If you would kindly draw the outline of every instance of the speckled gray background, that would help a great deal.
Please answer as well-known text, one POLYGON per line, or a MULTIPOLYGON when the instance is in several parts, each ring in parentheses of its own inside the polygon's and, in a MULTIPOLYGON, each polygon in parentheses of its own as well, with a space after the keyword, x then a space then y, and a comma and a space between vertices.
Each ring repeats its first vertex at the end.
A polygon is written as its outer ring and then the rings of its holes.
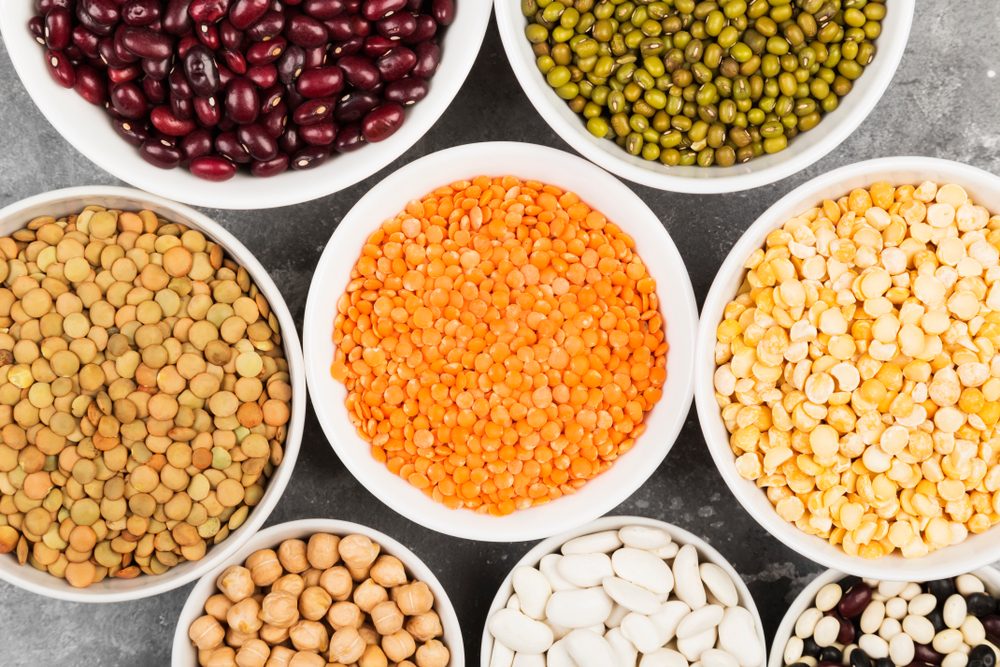
MULTIPOLYGON (((994 172, 1000 171, 1000 7, 998 0, 919 0, 911 38, 900 68, 881 102, 851 138, 812 168, 771 186, 732 195, 686 196, 632 186, 663 220, 685 259, 700 303, 727 251, 754 219, 779 197, 810 178, 834 168, 864 159, 901 154, 920 154, 964 161, 994 172)), ((534 111, 515 80, 505 58, 493 23, 469 78, 448 111, 420 143, 384 171, 347 190, 308 204, 262 212, 207 211, 249 246, 275 278, 296 318, 300 321, 313 268, 337 223, 365 191, 394 169, 434 150, 470 142, 502 139, 535 142, 569 150, 534 111)), ((293 481, 267 524, 308 517, 328 517, 365 522, 407 544, 430 565, 447 589, 462 620, 469 666, 478 664, 479 641, 488 605, 509 568, 530 548, 531 544, 492 545, 458 540, 430 532, 393 513, 356 482, 333 455, 311 410, 293 481)), ((753 592, 770 638, 793 597, 821 568, 773 540, 741 508, 722 483, 707 453, 693 409, 675 446, 654 477, 613 513, 646 515, 669 521, 705 537, 733 563, 753 592)), ((0 583, 0 666, 140 665, 150 667, 168 664, 173 628, 190 587, 138 602, 102 606, 61 603, 0 583)), ((0 65, 0 206, 52 188, 116 182, 64 142, 34 107, 4 53, 0 65)))

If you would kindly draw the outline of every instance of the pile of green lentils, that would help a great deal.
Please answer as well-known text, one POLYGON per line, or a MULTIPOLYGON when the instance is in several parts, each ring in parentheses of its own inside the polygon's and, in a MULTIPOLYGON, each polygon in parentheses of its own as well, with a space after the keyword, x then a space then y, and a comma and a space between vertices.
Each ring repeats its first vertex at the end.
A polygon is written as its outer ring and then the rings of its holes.
POLYGON ((730 166, 785 149, 790 139, 817 126, 825 113, 833 111, 873 59, 886 10, 886 0, 523 0, 520 9, 529 20, 524 33, 532 45, 538 66, 555 92, 585 119, 587 130, 596 137, 612 139, 630 154, 667 165, 730 166))

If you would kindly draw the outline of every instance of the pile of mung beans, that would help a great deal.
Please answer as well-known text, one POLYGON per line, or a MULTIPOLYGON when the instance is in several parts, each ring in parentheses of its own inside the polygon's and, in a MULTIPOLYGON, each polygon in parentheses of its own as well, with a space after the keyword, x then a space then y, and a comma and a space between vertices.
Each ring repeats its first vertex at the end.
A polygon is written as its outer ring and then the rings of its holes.
POLYGON ((525 32, 548 84, 584 120, 588 131, 596 137, 612 139, 629 154, 667 165, 730 166, 785 149, 792 138, 817 126, 825 113, 833 111, 873 59, 887 4, 880 0, 521 0, 522 13, 529 19, 525 32))
POLYGON ((804 211, 767 235, 766 244, 747 259, 745 280, 717 328, 715 390, 740 475, 761 487, 781 517, 855 555, 874 559, 897 551, 905 557, 918 557, 986 531, 1000 521, 1000 451, 996 446, 1000 416, 1000 249, 1000 218, 973 202, 961 186, 954 184, 893 185, 881 181, 804 211))
POLYGON ((241 525, 263 495, 268 478, 282 459, 292 392, 277 319, 245 268, 226 257, 221 247, 193 228, 160 218, 150 210, 131 212, 88 206, 75 215, 38 217, 0 241, 0 553, 15 553, 17 559, 83 588, 107 577, 125 578, 162 573, 184 561, 197 560, 241 525))

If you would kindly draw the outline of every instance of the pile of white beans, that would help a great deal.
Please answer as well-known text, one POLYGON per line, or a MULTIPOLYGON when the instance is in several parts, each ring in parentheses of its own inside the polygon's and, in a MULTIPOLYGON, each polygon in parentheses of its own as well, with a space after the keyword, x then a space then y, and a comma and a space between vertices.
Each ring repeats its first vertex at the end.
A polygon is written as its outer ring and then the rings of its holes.
POLYGON ((536 567, 519 567, 512 573, 513 593, 504 607, 491 616, 486 627, 494 639, 490 667, 688 667, 762 667, 765 656, 754 615, 741 605, 737 588, 729 574, 716 563, 700 562, 694 545, 678 545, 662 528, 633 525, 570 539, 555 553, 544 556, 536 567))

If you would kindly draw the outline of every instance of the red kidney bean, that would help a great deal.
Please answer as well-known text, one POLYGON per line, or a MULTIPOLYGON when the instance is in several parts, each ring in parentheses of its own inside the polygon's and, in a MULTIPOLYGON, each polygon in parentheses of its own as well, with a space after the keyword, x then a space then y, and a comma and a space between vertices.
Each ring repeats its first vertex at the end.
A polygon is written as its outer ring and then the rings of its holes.
POLYGON ((197 23, 214 23, 219 21, 226 15, 229 10, 229 0, 192 0, 188 12, 192 19, 197 23))
POLYGON ((76 82, 74 88, 79 95, 92 104, 97 105, 102 105, 106 102, 108 97, 106 80, 104 76, 93 67, 85 64, 81 64, 76 67, 75 72, 76 82))
POLYGON ((420 11, 425 0, 408 0, 407 4, 407 8, 411 11, 415 12, 420 11))
POLYGON ((136 147, 141 146, 144 141, 148 138, 148 131, 143 127, 137 126, 134 122, 124 119, 113 119, 112 124, 117 134, 121 137, 128 143, 136 147))
POLYGON ((258 116, 259 100, 257 90, 251 81, 244 77, 237 77, 232 80, 227 87, 225 99, 225 109, 228 116, 235 122, 242 125, 254 122, 258 116))
POLYGON ((316 19, 323 21, 342 15, 347 10, 347 6, 344 0, 304 0, 302 7, 302 11, 316 19))
POLYGON ((181 98, 189 98, 194 96, 194 93, 189 82, 183 72, 181 68, 174 68, 168 76, 168 81, 171 92, 181 98))
POLYGON ((391 39, 398 40, 405 38, 412 34, 416 31, 416 20, 410 13, 397 13, 380 20, 376 24, 376 28, 379 34, 391 39))
POLYGON ((377 67, 368 59, 358 56, 346 56, 336 62, 344 72, 349 83, 356 88, 363 90, 370 91, 377 87, 381 80, 381 76, 377 67))
POLYGON ((334 107, 334 100, 327 98, 316 99, 308 100, 295 108, 292 115, 292 119, 295 124, 301 126, 317 123, 328 119, 332 116, 334 107))
POLYGON ((331 121, 326 121, 315 124, 299 127, 299 135, 305 143, 315 146, 330 146, 335 140, 337 133, 337 126, 331 121))
POLYGON ((196 46, 203 46, 202 42, 195 36, 189 34, 180 38, 176 44, 175 51, 181 60, 185 57, 190 49, 196 46))
POLYGON ((428 80, 418 77, 409 76, 389 84, 384 89, 384 98, 388 101, 396 102, 405 106, 410 106, 423 99, 427 94, 429 90, 428 80))
POLYGON ((156 80, 163 80, 167 78, 172 64, 170 59, 156 60, 151 60, 145 59, 141 61, 141 66, 147 77, 156 80))
POLYGON ((932 646, 915 643, 915 661, 931 665, 938 665, 943 661, 943 656, 931 647, 932 646))
POLYGON ((329 38, 327 29, 322 22, 303 14, 292 16, 285 28, 285 35, 290 42, 304 48, 325 46, 329 38))
POLYGON ((181 98, 171 94, 169 98, 170 107, 175 116, 184 120, 192 120, 195 116, 192 98, 181 98))
POLYGON ((161 13, 161 4, 156 0, 128 0, 122 5, 121 12, 122 21, 128 25, 138 27, 147 27, 160 19, 161 13))
POLYGON ((339 43, 332 49, 331 53, 334 58, 338 58, 357 54, 363 50, 365 38, 357 37, 339 43))
POLYGON ((379 70, 383 81, 390 82, 398 80, 404 77, 412 70, 416 63, 417 58, 414 52, 408 48, 403 46, 397 46, 380 57, 376 62, 376 66, 379 70))
POLYGON ((317 47, 303 50, 305 54, 303 64, 303 68, 311 68, 323 66, 327 61, 327 51, 325 47, 317 47))
POLYGON ((221 44, 221 40, 217 26, 214 24, 204 23, 196 24, 195 32, 199 41, 214 51, 220 48, 221 44))
POLYGON ((329 38, 335 41, 344 41, 349 39, 355 37, 352 18, 351 16, 342 16, 324 21, 324 25, 327 29, 329 38))
POLYGON ((296 83, 296 90, 304 97, 309 98, 332 97, 339 93, 344 87, 344 74, 339 66, 328 66, 303 71, 296 83))
POLYGON ((119 84, 136 80, 141 76, 142 72, 141 68, 133 65, 121 68, 109 68, 107 71, 109 81, 113 84, 119 84))
POLYGON ((229 180, 235 176, 237 169, 235 164, 223 157, 212 155, 207 155, 194 158, 190 163, 189 168, 192 174, 203 179, 215 182, 219 182, 229 180))
POLYGON ((232 161, 238 164, 245 164, 250 162, 252 158, 247 150, 240 142, 237 137, 235 132, 228 131, 216 136, 215 141, 215 150, 232 161))
POLYGON ((119 4, 111 0, 79 0, 78 5, 85 13, 97 23, 108 26, 112 26, 120 20, 119 4))
POLYGON ((287 44, 286 40, 281 37, 277 37, 272 40, 265 42, 256 43, 247 50, 245 54, 246 60, 253 65, 261 65, 274 62, 281 56, 285 49, 287 44))
POLYGON ((162 19, 164 32, 180 36, 190 32, 193 27, 193 22, 189 16, 188 9, 193 0, 168 0, 163 11, 162 19))
POLYGON ((71 9, 74 0, 35 0, 34 4, 36 12, 43 15, 53 8, 57 8, 71 9))
POLYGON ((412 71, 412 74, 421 78, 430 79, 435 73, 440 63, 441 55, 440 47, 432 41, 428 41, 417 45, 414 50, 417 56, 417 62, 412 71))
POLYGON ((168 92, 166 84, 161 80, 147 76, 142 79, 141 86, 148 102, 155 105, 162 104, 168 100, 168 92))
POLYGON ((229 20, 235 28, 242 31, 247 29, 267 13, 269 5, 269 0, 236 0, 230 9, 229 16, 229 20))
POLYGON ((407 0, 365 0, 362 5, 361 12, 364 17, 369 20, 376 21, 391 15, 403 9, 407 6, 407 0))
POLYGON ((290 45, 282 56, 276 61, 279 80, 286 85, 294 83, 303 71, 305 58, 305 51, 300 47, 296 45, 290 45))
POLYGON ((276 141, 260 123, 239 126, 237 130, 237 137, 239 141, 247 150, 253 159, 263 161, 273 159, 278 153, 278 146, 276 141))
POLYGON ((85 56, 91 59, 98 59, 100 54, 99 49, 99 37, 81 25, 77 25, 72 32, 72 41, 74 45, 78 47, 85 56))
POLYGON ((378 58, 397 46, 398 42, 389 39, 380 35, 372 35, 363 40, 363 47, 364 55, 373 59, 378 58))
POLYGON ((366 141, 372 143, 382 141, 393 135, 401 126, 405 117, 404 108, 399 103, 387 102, 368 113, 362 121, 362 131, 366 141))
POLYGON ((76 74, 72 64, 64 52, 50 51, 46 51, 46 62, 50 73, 54 80, 60 85, 67 88, 73 88, 76 82, 76 74))
POLYGON ((167 169, 177 167, 183 159, 183 152, 178 148, 174 142, 154 137, 145 140, 142 144, 140 150, 140 155, 148 162, 158 167, 167 169))
POLYGON ((434 19, 439 25, 446 26, 450 25, 454 21, 456 10, 454 0, 432 0, 431 5, 431 13, 434 19))
POLYGON ((127 26, 120 33, 120 40, 125 49, 138 57, 157 60, 167 59, 171 56, 173 48, 173 41, 165 34, 155 32, 147 28, 142 28, 127 26))
POLYGON ((288 120, 288 110, 286 105, 279 100, 279 103, 263 114, 261 122, 268 134, 277 140, 284 133, 288 120))
POLYGON ((289 156, 286 154, 280 154, 271 160, 265 161, 256 161, 251 164, 250 170, 252 175, 258 177, 270 177, 287 171, 289 164, 289 156))
POLYGON ((270 88, 276 84, 278 80, 278 75, 277 68, 272 62, 264 65, 257 65, 248 69, 246 75, 258 88, 265 89, 270 88))
POLYGON ((103 24, 97 21, 86 12, 83 4, 77 4, 75 14, 79 23, 95 34, 104 37, 112 34, 114 30, 114 24, 103 24))
POLYGON ((219 71, 212 53, 208 48, 200 44, 190 48, 183 58, 183 66, 185 75, 194 94, 198 96, 207 97, 212 95, 220 89, 219 71))
POLYGON ((281 34, 285 27, 285 14, 275 11, 269 11, 261 18, 245 31, 246 37, 251 40, 259 42, 270 40, 281 34))
POLYGON ((240 75, 245 74, 248 68, 245 58, 240 52, 229 49, 222 49, 219 53, 225 66, 235 73, 240 75))
POLYGON ((209 128, 214 127, 219 124, 222 115, 222 111, 218 102, 214 96, 208 97, 197 97, 193 99, 193 104, 195 115, 202 126, 209 128))
POLYGON ((347 123, 360 120, 360 119, 379 104, 379 99, 375 94, 362 91, 353 91, 340 98, 335 109, 334 114, 335 119, 340 123, 347 123))
POLYGON ((363 0, 345 0, 347 7, 348 14, 349 13, 355 14, 360 12, 361 7, 363 0))
POLYGON ((29 19, 28 26, 29 31, 37 43, 44 46, 46 44, 45 31, 45 19, 41 16, 37 15, 29 19))
POLYGON ((195 158, 210 154, 213 149, 213 140, 211 132, 206 129, 196 129, 181 139, 179 146, 184 154, 184 159, 189 161, 195 158))
POLYGON ((857 583, 848 590, 843 596, 837 606, 837 610, 843 618, 852 619, 860 615, 864 610, 870 601, 872 596, 872 588, 863 583, 857 583))
POLYGON ((280 150, 287 154, 294 154, 306 145, 299 135, 299 128, 293 124, 287 124, 285 131, 278 140, 280 150))
POLYGON ((291 167, 296 170, 304 170, 316 167, 325 162, 329 155, 329 149, 325 147, 315 146, 308 146, 297 152, 291 159, 291 167))
POLYGON ((285 90, 282 86, 277 85, 265 91, 261 99, 261 114, 266 114, 277 107, 282 103, 285 90))
POLYGON ((66 48, 70 45, 72 37, 72 17, 68 9, 62 8, 54 8, 47 13, 44 19, 44 42, 50 50, 58 51, 66 48))
POLYGON ((244 36, 242 32, 236 28, 227 20, 223 20, 218 25, 219 36, 222 46, 231 50, 238 51, 244 40, 244 36))
POLYGON ((233 79, 240 75, 234 72, 224 65, 218 65, 221 88, 226 88, 233 79))
POLYGON ((347 153, 362 148, 366 143, 361 127, 360 123, 356 123, 340 128, 334 144, 334 150, 340 153, 347 153))
POLYGON ((428 40, 432 38, 436 35, 438 24, 429 16, 425 15, 415 16, 416 24, 416 30, 402 40, 408 44, 417 44, 428 40))
POLYGON ((150 113, 150 120, 154 128, 165 135, 173 137, 182 137, 191 133, 196 129, 196 124, 190 120, 182 119, 175 116, 171 108, 167 106, 159 106, 152 109, 150 113))
POLYGON ((852 622, 837 615, 835 615, 840 624, 837 641, 844 644, 845 646, 854 643, 856 638, 856 630, 852 622))

